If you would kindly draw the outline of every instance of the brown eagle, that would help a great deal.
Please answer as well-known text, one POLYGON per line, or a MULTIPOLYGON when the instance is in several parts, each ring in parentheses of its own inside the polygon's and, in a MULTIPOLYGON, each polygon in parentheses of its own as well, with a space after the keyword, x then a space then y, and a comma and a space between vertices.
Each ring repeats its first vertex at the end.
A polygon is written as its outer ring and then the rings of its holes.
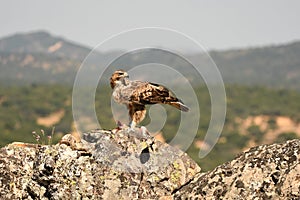
POLYGON ((129 80, 128 73, 123 70, 116 70, 112 75, 110 79, 110 84, 113 91, 112 95, 114 99, 117 103, 124 104, 126 105, 129 111, 130 123, 130 127, 133 128, 140 122, 145 118, 146 110, 145 105, 148 104, 157 104, 157 103, 170 105, 180 110, 186 112, 190 109, 179 99, 173 94, 165 87, 161 85, 149 82, 133 81, 129 80))

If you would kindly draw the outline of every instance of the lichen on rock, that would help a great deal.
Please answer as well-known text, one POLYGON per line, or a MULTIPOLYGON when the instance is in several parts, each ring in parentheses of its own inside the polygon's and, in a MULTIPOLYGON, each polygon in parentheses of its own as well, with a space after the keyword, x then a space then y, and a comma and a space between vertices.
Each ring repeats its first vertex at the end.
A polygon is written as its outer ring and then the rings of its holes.
POLYGON ((197 174, 192 182, 179 189, 174 196, 175 199, 300 199, 300 140, 292 140, 285 143, 259 146, 251 149, 247 152, 240 154, 237 158, 218 167, 211 171, 204 174, 197 174))
POLYGON ((138 129, 134 130, 128 129, 116 129, 112 131, 96 130, 83 134, 83 138, 81 142, 77 142, 73 140, 71 135, 65 136, 62 141, 58 144, 50 146, 46 145, 15 145, 11 144, 1 149, 0 156, 0 197, 6 199, 136 199, 145 198, 149 199, 168 198, 183 185, 192 180, 195 175, 200 171, 200 167, 183 152, 178 149, 158 141, 138 129))
POLYGON ((155 140, 141 129, 133 130, 126 128, 109 131, 101 130, 95 130, 82 134, 82 141, 77 141, 70 135, 64 136, 59 144, 49 146, 47 145, 21 144, 17 143, 8 145, 0 150, 0 199, 161 199, 284 199, 300 199, 300 140, 292 140, 285 143, 259 146, 242 153, 233 160, 217 167, 213 170, 205 173, 200 173, 200 167, 182 151, 169 145, 155 140))

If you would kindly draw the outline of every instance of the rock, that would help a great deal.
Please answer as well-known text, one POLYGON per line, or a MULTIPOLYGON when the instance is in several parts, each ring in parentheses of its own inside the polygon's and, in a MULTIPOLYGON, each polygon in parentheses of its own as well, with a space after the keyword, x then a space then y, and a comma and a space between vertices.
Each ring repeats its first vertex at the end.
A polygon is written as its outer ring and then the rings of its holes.
POLYGON ((0 149, 0 199, 158 199, 162 200, 181 199, 300 199, 300 140, 292 140, 285 143, 260 146, 251 149, 247 152, 241 154, 235 159, 220 166, 209 172, 200 173, 200 167, 183 152, 178 149, 157 141, 152 137, 148 135, 145 129, 132 130, 125 127, 111 131, 96 130, 83 134, 81 142, 68 135, 64 136, 59 144, 49 146, 45 145, 14 143, 0 149))
POLYGON ((160 142, 150 136, 142 129, 131 130, 126 128, 111 131, 97 130, 83 134, 83 138, 81 142, 76 141, 71 135, 66 135, 59 144, 49 146, 49 145, 22 144, 18 143, 8 145, 0 150, 0 195, 1 199, 173 199, 172 194, 177 191, 181 187, 191 181, 196 174, 200 172, 200 167, 183 152, 176 148, 160 142))
POLYGON ((292 140, 282 144, 278 144, 259 146, 251 149, 247 152, 241 154, 237 158, 218 167, 211 171, 204 174, 197 174, 193 180, 193 181, 182 187, 174 194, 174 199, 300 199, 300 167, 299 163, 300 157, 300 140, 292 140))

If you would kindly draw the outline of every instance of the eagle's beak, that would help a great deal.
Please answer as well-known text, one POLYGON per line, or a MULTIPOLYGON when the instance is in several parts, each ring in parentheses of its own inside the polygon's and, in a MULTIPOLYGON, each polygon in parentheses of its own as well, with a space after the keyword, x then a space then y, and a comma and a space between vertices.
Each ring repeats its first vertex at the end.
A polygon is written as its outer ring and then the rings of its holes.
POLYGON ((124 72, 123 78, 124 77, 125 78, 129 78, 129 76, 127 72, 124 72))

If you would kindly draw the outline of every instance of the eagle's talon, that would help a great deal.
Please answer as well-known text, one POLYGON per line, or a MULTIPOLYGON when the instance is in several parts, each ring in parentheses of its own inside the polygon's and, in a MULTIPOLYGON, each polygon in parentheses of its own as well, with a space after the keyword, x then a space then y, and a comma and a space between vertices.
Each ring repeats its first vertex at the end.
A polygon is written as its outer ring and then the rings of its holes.
POLYGON ((118 120, 116 124, 117 124, 118 127, 122 127, 124 124, 120 121, 118 120))
POLYGON ((136 123, 133 121, 131 121, 129 125, 130 129, 134 130, 136 127, 136 123))
POLYGON ((145 126, 141 126, 140 129, 141 133, 144 135, 149 136, 150 134, 150 133, 145 126))
POLYGON ((116 124, 117 124, 117 129, 119 130, 124 129, 128 127, 126 124, 124 124, 118 120, 116 124))

